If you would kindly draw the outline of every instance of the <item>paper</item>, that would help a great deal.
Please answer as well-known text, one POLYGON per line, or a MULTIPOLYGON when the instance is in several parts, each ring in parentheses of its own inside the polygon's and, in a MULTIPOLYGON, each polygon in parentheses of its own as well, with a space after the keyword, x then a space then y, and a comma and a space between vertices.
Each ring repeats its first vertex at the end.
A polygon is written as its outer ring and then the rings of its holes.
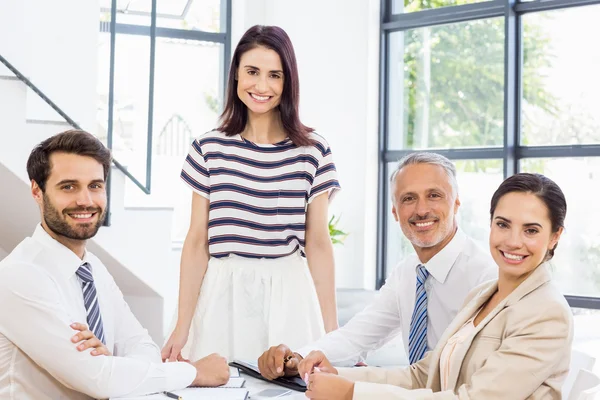
POLYGON ((183 400, 246 400, 249 394, 248 390, 239 388, 189 388, 172 392, 183 398, 183 400))
POLYGON ((230 377, 239 377, 240 375, 239 369, 234 367, 230 367, 230 377))
POLYGON ((245 379, 241 377, 231 377, 227 383, 224 385, 218 387, 221 388, 241 388, 243 387, 245 383, 245 379))
MULTIPOLYGON (((247 400, 249 394, 248 390, 239 388, 189 388, 171 392, 178 395, 184 400, 247 400)), ((161 393, 157 393, 152 395, 126 398, 126 400, 169 400, 169 397, 161 393)))

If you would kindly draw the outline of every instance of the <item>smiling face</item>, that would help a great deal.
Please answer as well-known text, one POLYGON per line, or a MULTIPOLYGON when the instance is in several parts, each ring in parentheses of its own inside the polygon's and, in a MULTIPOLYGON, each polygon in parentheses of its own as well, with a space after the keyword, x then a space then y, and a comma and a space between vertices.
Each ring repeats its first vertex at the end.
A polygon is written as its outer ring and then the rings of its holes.
POLYGON ((42 192, 37 183, 33 182, 32 192, 42 211, 42 224, 48 233, 58 241, 64 244, 71 241, 84 241, 94 236, 103 222, 106 214, 107 197, 105 187, 104 168, 99 162, 90 157, 61 152, 51 153, 50 160, 51 170, 46 183, 45 192, 42 192))
POLYGON ((500 275, 508 279, 522 281, 534 271, 541 263, 545 261, 549 250, 553 249, 557 244, 563 229, 559 228, 557 232, 553 232, 548 208, 544 202, 534 194, 519 192, 510 192, 501 197, 493 213, 489 241, 491 254, 499 267, 500 275))
POLYGON ((237 74, 237 94, 240 99, 246 106, 249 113, 264 114, 269 112, 274 109, 279 105, 283 91, 284 85, 284 80, 283 69, 280 57, 275 51, 261 46, 258 46, 244 53, 241 57, 237 74))
POLYGON ((422 163, 405 166, 396 174, 393 190, 393 206, 392 210, 395 220, 399 222, 403 232, 413 245, 422 262, 426 261, 438 252, 452 239, 457 227, 455 216, 460 206, 460 202, 444 169, 440 166, 432 164, 422 163))

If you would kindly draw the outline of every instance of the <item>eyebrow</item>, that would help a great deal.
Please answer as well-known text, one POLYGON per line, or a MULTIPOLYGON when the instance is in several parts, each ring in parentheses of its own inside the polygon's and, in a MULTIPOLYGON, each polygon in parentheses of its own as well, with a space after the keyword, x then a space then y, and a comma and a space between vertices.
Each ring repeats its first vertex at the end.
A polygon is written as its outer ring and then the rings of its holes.
MULTIPOLYGON (((260 70, 261 69, 255 66, 250 65, 246 65, 243 67, 247 68, 256 69, 256 70, 260 70)), ((274 73, 272 72, 279 73, 283 73, 283 71, 281 70, 272 70, 268 72, 274 73)))
MULTIPOLYGON (((64 179, 57 183, 56 186, 60 186, 68 184, 75 184, 79 183, 79 181, 72 179, 64 179)), ((95 179, 90 182, 90 184, 93 183, 104 183, 106 182, 102 179, 95 179)))
MULTIPOLYGON (((440 192, 447 193, 440 188, 434 187, 433 187, 425 190, 425 193, 438 192, 440 192)), ((404 192, 399 195, 402 196, 411 195, 413 196, 417 196, 419 195, 415 192, 411 191, 409 192, 404 192)))
MULTIPOLYGON (((525 226, 537 226, 541 228, 543 228, 541 224, 533 222, 531 223, 526 223, 522 225, 525 226)), ((499 219, 504 221, 508 223, 510 223, 512 222, 508 219, 504 217, 500 216, 496 216, 495 219, 499 219)))

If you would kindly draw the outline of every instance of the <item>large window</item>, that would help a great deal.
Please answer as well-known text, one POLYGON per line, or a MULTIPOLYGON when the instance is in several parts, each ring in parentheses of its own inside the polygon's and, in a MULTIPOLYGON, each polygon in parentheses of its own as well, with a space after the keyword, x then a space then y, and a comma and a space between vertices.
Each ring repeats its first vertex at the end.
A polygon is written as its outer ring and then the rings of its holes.
POLYGON ((567 225, 554 261, 555 280, 575 308, 600 308, 600 229, 596 221, 600 220, 600 209, 596 205, 600 190, 600 54, 591 43, 600 35, 600 5, 600 1, 578 0, 538 0, 518 2, 513 0, 472 1, 468 0, 382 0, 382 57, 380 138, 381 142, 380 179, 379 249, 377 278, 378 287, 402 257, 413 250, 391 215, 389 180, 399 158, 415 150, 427 150, 440 153, 453 160, 457 166, 461 204, 458 221, 465 232, 486 247, 489 233, 489 203, 493 192, 504 178, 518 172, 540 172, 556 181, 564 191, 568 202, 567 225))
POLYGON ((100 29, 98 51, 98 74, 97 135, 109 146, 131 178, 127 181, 126 204, 137 206, 167 206, 175 208, 173 232, 174 240, 183 239, 189 222, 190 195, 179 182, 178 176, 192 138, 214 128, 223 105, 224 88, 231 50, 230 37, 230 0, 100 0, 100 29))

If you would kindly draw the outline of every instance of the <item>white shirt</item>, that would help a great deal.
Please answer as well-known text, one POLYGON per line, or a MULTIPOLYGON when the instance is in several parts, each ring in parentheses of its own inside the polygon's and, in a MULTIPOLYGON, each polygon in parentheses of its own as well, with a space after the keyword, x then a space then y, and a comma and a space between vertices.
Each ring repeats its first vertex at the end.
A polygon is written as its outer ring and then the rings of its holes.
MULTIPOLYGON (((408 339, 411 319, 415 303, 416 285, 416 271, 420 261, 415 253, 402 260, 387 279, 372 303, 341 328, 328 334, 316 342, 296 351, 304 357, 312 350, 321 350, 331 362, 341 366, 351 366, 365 358, 367 352, 381 347, 401 332, 406 352, 408 355, 408 339)), ((497 268, 489 252, 485 251, 463 232, 459 228, 454 237, 443 249, 424 265, 430 274, 425 283, 428 316, 427 333, 428 348, 433 349, 446 329, 462 307, 467 294, 476 286, 485 281, 497 278, 497 268)))
POLYGON ((87 251, 84 260, 79 259, 73 252, 55 240, 39 225, 31 238, 25 238, 0 264, 0 302, 2 309, 0 313, 0 398, 13 400, 32 399, 75 399, 104 398, 143 394, 184 388, 192 383, 196 375, 196 369, 188 363, 162 363, 159 349, 131 312, 114 280, 99 259, 87 251), (68 326, 74 322, 87 323, 81 283, 75 272, 84 261, 90 262, 97 291, 107 347, 115 356, 91 356, 91 348, 80 353, 70 338, 77 332, 68 326))

